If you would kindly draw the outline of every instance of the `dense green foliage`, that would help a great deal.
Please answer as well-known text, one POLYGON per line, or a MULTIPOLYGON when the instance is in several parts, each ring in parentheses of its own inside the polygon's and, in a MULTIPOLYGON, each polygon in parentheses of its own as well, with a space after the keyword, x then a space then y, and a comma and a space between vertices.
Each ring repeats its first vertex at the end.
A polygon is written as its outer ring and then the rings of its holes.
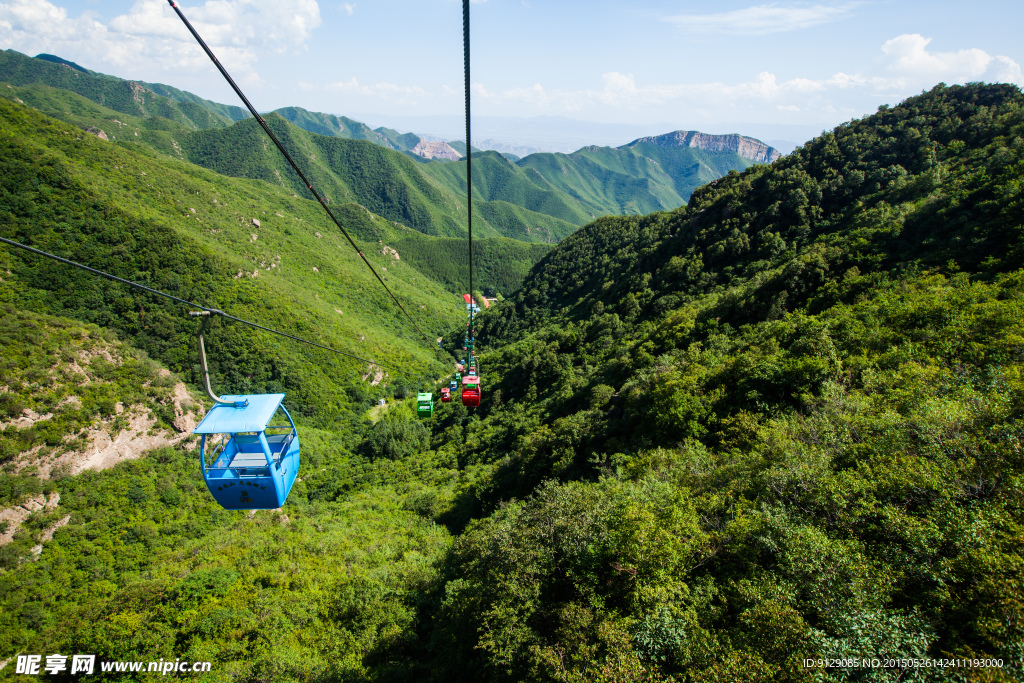
MULTIPOLYGON (((419 515, 407 498, 425 485, 445 487, 452 476, 441 461, 421 456, 422 465, 354 455, 369 425, 363 414, 374 398, 427 387, 440 366, 430 340, 423 340, 398 312, 339 234, 325 226, 319 206, 261 182, 230 179, 150 151, 143 145, 106 142, 16 104, 0 101, 0 234, 262 323, 392 365, 375 387, 364 364, 216 320, 206 337, 215 387, 222 391, 287 391, 286 403, 300 423, 304 473, 290 495, 287 515, 224 513, 201 484, 195 451, 166 449, 102 472, 42 480, 28 469, 14 470, 10 455, 35 446, 54 451, 85 446, 76 434, 101 419, 117 434, 116 402, 144 404, 166 425, 166 393, 176 377, 161 374, 146 354, 197 382, 194 326, 184 307, 4 246, 0 252, 2 446, 0 489, 5 507, 35 493, 60 492, 60 508, 32 513, 0 555, 0 657, 34 648, 97 652, 103 658, 152 658, 178 651, 251 679, 280 680, 291 676, 361 678, 370 667, 388 668, 387 648, 400 641, 416 615, 416 599, 447 543, 447 532, 419 515), (55 414, 23 430, 5 424, 27 411, 55 414), (312 660, 304 651, 311 638, 320 644, 312 660), (366 652, 382 652, 374 665, 362 662, 366 652), (41 559, 31 549, 44 541, 48 550, 41 559), (90 381, 75 380, 75 362, 90 381), (66 514, 69 522, 45 541, 66 514), (325 621, 337 624, 325 641, 325 621)), ((374 251, 372 242, 360 246, 422 326, 442 330, 461 321, 461 303, 415 268, 374 251)), ((368 234, 395 235, 394 225, 353 204, 337 207, 368 234)))
MULTIPOLYGON (((1014 86, 974 86, 937 89, 823 136, 769 167, 757 166, 697 190, 685 209, 636 219, 602 219, 573 235, 537 265, 517 294, 480 317, 490 401, 459 458, 480 472, 458 501, 479 517, 456 542, 444 568, 449 581, 436 618, 439 637, 461 655, 447 672, 492 680, 846 680, 868 672, 803 669, 802 657, 999 657, 1005 666, 984 680, 1018 680, 1024 673, 1024 585, 1020 580, 1024 547, 1024 374, 1024 98, 1014 86)), ((917 680, 944 680, 951 671, 916 671, 917 680)), ((874 671, 872 680, 897 680, 900 671, 874 671)))
MULTIPOLYGON (((189 300, 204 303, 355 354, 422 370, 438 361, 421 335, 413 328, 336 231, 326 226, 319 206, 262 183, 225 178, 180 161, 153 155, 144 147, 109 144, 13 104, 0 101, 0 121, 7 133, 0 142, 0 221, 4 235, 189 300), (258 215, 262 226, 251 224, 258 215)), ((195 381, 194 323, 180 305, 25 253, 5 251, 3 265, 14 274, 3 300, 20 307, 68 316, 120 331, 138 348, 195 381)), ((216 382, 240 391, 289 389, 292 409, 323 424, 354 420, 372 397, 351 359, 270 337, 248 328, 215 323, 206 341, 216 382)), ((393 289, 426 328, 447 329, 460 315, 454 298, 410 266, 375 253, 368 244, 362 248, 387 275, 393 289)), ((389 223, 353 209, 354 214, 385 232, 389 223)))
MULTIPOLYGON (((479 317, 484 402, 478 411, 438 402, 430 420, 415 420, 412 393, 430 383, 410 372, 381 391, 355 380, 341 391, 287 346, 243 335, 218 349, 218 382, 239 378, 273 354, 273 376, 254 377, 254 387, 284 386, 304 406, 327 396, 333 413, 303 410, 303 474, 283 512, 248 515, 216 510, 184 449, 164 450, 108 470, 45 484, 61 493, 60 510, 33 514, 0 556, 0 657, 22 652, 94 652, 107 659, 189 658, 215 662, 208 680, 549 681, 1015 681, 1024 678, 1024 95, 1015 86, 975 85, 938 88, 820 137, 771 166, 755 166, 695 190, 686 207, 641 217, 601 218, 565 239, 534 266, 520 289, 479 317), (998 658, 1000 668, 804 668, 803 658, 998 658), (72 516, 35 557, 30 550, 60 515, 72 516), (411 396, 365 412, 370 396, 411 396)), ((337 328, 355 314, 400 367, 415 364, 441 384, 448 369, 416 354, 404 323, 312 276, 310 264, 366 291, 369 283, 341 265, 336 236, 312 232, 311 203, 274 184, 227 178, 133 148, 75 136, 75 130, 0 101, 5 127, 1 229, 154 283, 312 335, 309 321, 337 309, 340 320, 316 328, 328 340, 352 339, 337 328), (305 267, 235 279, 234 268, 269 262, 279 253, 305 267), (186 219, 188 193, 206 200, 186 219), (265 217, 256 240, 247 216, 265 217)), ((35 264, 4 249, 3 301, 18 309, 37 308, 114 328, 152 357, 192 378, 185 329, 157 303, 35 264)), ((405 298, 457 344, 463 314, 432 276, 457 270, 456 242, 427 241, 352 204, 345 210, 382 244, 365 248, 405 298)))
POLYGON ((238 107, 228 108, 173 88, 138 83, 83 70, 63 63, 31 58, 8 48, 0 53, 0 81, 17 86, 39 84, 73 92, 112 110, 139 117, 157 116, 174 121, 191 129, 204 129, 224 126, 237 118, 231 115, 238 107), (164 90, 160 95, 154 92, 153 87, 164 90), (177 98, 167 97, 173 92, 177 98))
POLYGON ((686 147, 668 147, 647 143, 634 146, 626 145, 617 148, 589 146, 570 154, 543 153, 531 154, 516 163, 534 183, 542 187, 560 191, 575 199, 594 218, 601 215, 642 214, 679 207, 685 203, 694 189, 733 170, 744 170, 752 163, 732 152, 715 152, 686 147))
MULTIPOLYGON (((458 176, 459 165, 441 162, 422 163, 405 154, 365 140, 323 136, 299 129, 276 115, 269 115, 267 122, 320 193, 335 201, 356 202, 387 219, 429 235, 465 236, 467 219, 464 195, 464 171, 458 176)), ((261 179, 290 189, 301 196, 309 195, 306 187, 254 121, 246 120, 225 129, 201 131, 189 135, 182 142, 183 153, 192 162, 230 176, 261 179)), ((487 201, 474 202, 474 237, 493 237, 505 234, 529 241, 556 240, 572 232, 580 225, 541 211, 545 207, 513 206, 506 203, 500 208, 490 208, 487 201), (527 227, 539 229, 533 235, 527 227)))
MULTIPOLYGON (((9 557, 32 543, 31 536, 56 519, 57 514, 36 514, 12 545, 3 547, 6 572, 0 575, 0 647, 4 653, 32 651, 99 653, 102 658, 151 661, 161 658, 214 661, 217 680, 236 677, 246 680, 360 680, 369 670, 388 671, 390 648, 400 645, 415 622, 415 594, 425 589, 434 573, 432 566, 448 545, 445 531, 405 507, 404 496, 393 490, 368 489, 349 493, 341 503, 311 502, 301 484, 292 492, 286 513, 264 511, 253 515, 223 512, 213 501, 197 473, 195 458, 182 451, 162 450, 103 473, 89 473, 60 482, 62 515, 71 514, 71 523, 59 530, 42 557, 16 567, 9 557)), ((326 435, 308 429, 303 437, 305 468, 319 470, 328 457, 338 466, 342 462, 326 435)), ((11 676, 14 666, 7 666, 0 675, 11 676)))
MULTIPOLYGON (((484 287, 489 295, 515 291, 532 266, 551 250, 551 246, 544 244, 528 244, 504 238, 493 238, 473 243, 473 264, 475 285, 484 287)), ((394 243, 401 255, 426 274, 455 292, 465 292, 469 285, 467 264, 468 260, 467 244, 464 239, 442 238, 431 240, 408 238, 394 243)))

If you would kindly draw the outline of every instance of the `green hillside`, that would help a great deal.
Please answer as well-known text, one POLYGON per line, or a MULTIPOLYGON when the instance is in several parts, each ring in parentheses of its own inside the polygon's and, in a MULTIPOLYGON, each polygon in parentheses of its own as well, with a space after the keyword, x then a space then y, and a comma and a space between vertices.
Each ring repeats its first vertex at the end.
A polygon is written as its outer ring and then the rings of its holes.
MULTIPOLYGON (((278 118, 275 130, 304 154, 303 162, 319 191, 360 204, 390 220, 430 235, 464 235, 464 163, 423 163, 403 154, 358 144, 323 139, 321 135, 282 125, 278 118)), ((45 85, 14 86, 0 83, 0 97, 30 106, 41 112, 88 130, 103 131, 110 140, 137 142, 179 159, 185 159, 227 175, 260 179, 290 188, 297 196, 308 196, 305 186, 252 120, 231 127, 192 135, 188 126, 160 116, 136 117, 104 107, 80 95, 45 85)), ((477 183, 485 192, 476 192, 475 237, 505 236, 527 242, 555 242, 574 230, 588 218, 570 205, 575 203, 555 191, 539 189, 508 173, 508 163, 494 153, 483 153, 474 171, 477 183)), ((310 121, 299 116, 299 122, 308 128, 315 128, 310 121)), ((346 119, 349 126, 363 125, 346 119)))
POLYGON ((309 111, 299 107, 286 107, 275 110, 274 112, 304 130, 322 135, 355 139, 367 140, 394 149, 406 149, 394 146, 387 136, 372 129, 367 125, 342 116, 309 111))
POLYGON ((66 60, 55 55, 45 54, 36 55, 35 59, 38 59, 68 66, 87 74, 94 73, 72 61, 66 60))
POLYGON ((409 151, 419 143, 421 138, 413 133, 401 133, 397 130, 381 127, 373 131, 380 137, 387 141, 387 145, 394 149, 402 151, 409 151))
MULTIPOLYGON (((145 146, 105 142, 15 104, 0 102, 5 130, 3 234, 189 299, 228 310, 259 312, 269 326, 287 328, 300 336, 310 335, 357 355, 426 367, 437 361, 425 341, 408 323, 315 204, 262 182, 231 179, 149 151, 145 146)), ((14 252, 6 265, 20 285, 11 292, 11 302, 19 306, 71 317, 121 331, 136 346, 191 378, 194 322, 159 298, 139 303, 124 287, 14 252)), ((225 383, 244 389, 295 384, 307 387, 300 414, 329 416, 352 402, 345 392, 354 390, 358 406, 366 390, 335 377, 353 362, 292 346, 274 352, 280 360, 270 364, 256 360, 280 345, 246 329, 229 326, 211 336, 213 363, 225 383), (327 393, 316 399, 316 385, 327 393), (229 363, 223 349, 231 349, 229 363)), ((425 329, 443 329, 459 319, 451 296, 412 267, 378 254, 372 257, 425 329)), ((356 233, 393 235, 390 223, 357 207, 340 206, 342 218, 361 227, 356 233)), ((370 242, 362 251, 375 254, 370 242)))
POLYGON ((223 126, 233 122, 230 113, 237 109, 214 104, 190 94, 162 85, 165 93, 175 92, 184 99, 179 101, 154 92, 149 84, 143 84, 82 70, 69 65, 42 59, 35 59, 10 49, 0 52, 0 81, 16 86, 40 84, 73 92, 112 110, 138 117, 160 117, 171 120, 196 131, 223 126))
MULTIPOLYGON (((0 85, 0 97, 25 104, 41 112, 83 128, 106 133, 109 139, 132 145, 146 145, 173 158, 184 160, 179 140, 184 140, 190 131, 183 126, 159 117, 143 118, 134 117, 108 109, 67 91, 40 85, 14 87, 0 85)), ((524 241, 502 240, 491 249, 485 246, 477 250, 479 254, 502 254, 502 258, 489 258, 475 263, 480 280, 496 291, 508 292, 516 288, 529 269, 550 247, 530 243, 538 240, 553 241, 553 233, 531 222, 518 207, 507 207, 501 202, 480 204, 490 222, 503 232, 524 237, 524 241)), ((402 254, 408 253, 409 263, 434 279, 454 287, 453 292, 461 291, 465 285, 452 280, 450 259, 466 247, 463 239, 433 238, 392 222, 380 220, 359 204, 345 204, 332 208, 348 231, 367 241, 403 241, 402 254)), ((268 150, 267 159, 275 158, 268 150)))
POLYGON ((1024 181, 1024 95, 1013 85, 939 87, 816 139, 770 167, 759 165, 697 189, 684 209, 639 218, 602 218, 566 239, 535 266, 519 291, 479 318, 487 406, 470 426, 448 411, 438 417, 432 447, 454 453, 475 480, 437 518, 464 529, 443 564, 445 601, 433 612, 433 643, 445 643, 442 680, 923 680, 1016 680, 1024 676, 1024 586, 1019 579, 1024 553, 1024 450, 1024 181), (892 670, 806 668, 804 658, 998 659, 981 677, 963 664, 925 671, 905 663, 892 670))
POLYGON ((696 188, 728 174, 731 171, 741 171, 751 166, 751 161, 733 152, 720 152, 691 148, 667 147, 647 142, 643 142, 629 146, 634 153, 652 160, 672 179, 675 192, 681 197, 687 200, 696 188))
MULTIPOLYGON (((473 181, 474 199, 483 202, 499 201, 528 209, 535 212, 555 217, 565 222, 579 225, 589 221, 591 217, 581 208, 580 204, 561 192, 537 185, 512 162, 492 150, 473 155, 473 181)), ((466 174, 464 161, 463 162, 433 163, 425 167, 424 171, 436 177, 445 179, 450 186, 465 195, 465 180, 466 174)))
POLYGON ((137 117, 102 106, 85 97, 62 89, 40 84, 21 86, 0 83, 0 98, 28 106, 47 115, 75 125, 96 135, 103 133, 109 141, 143 144, 170 156, 183 159, 179 142, 192 130, 184 124, 161 116, 137 117))
MULTIPOLYGON (((310 133, 290 124, 275 114, 266 120, 292 155, 305 165, 307 175, 317 189, 335 201, 355 202, 388 219, 429 235, 450 236, 465 235, 466 226, 464 188, 457 176, 457 166, 444 170, 449 164, 417 162, 405 154, 362 140, 353 140, 310 133)), ((261 179, 290 189, 301 197, 307 194, 305 186, 254 121, 243 121, 224 129, 199 131, 186 137, 181 144, 185 156, 192 162, 226 175, 261 179)), ((556 241, 575 230, 578 225, 543 212, 519 205, 489 206, 483 201, 474 204, 474 235, 482 238, 506 235, 525 241, 556 241)))
MULTIPOLYGON (((517 289, 532 266, 551 250, 552 245, 537 243, 527 244, 507 238, 492 238, 478 242, 474 240, 473 251, 474 284, 491 297, 496 293, 508 293, 517 289)), ((448 238, 426 239, 411 236, 396 241, 393 246, 400 252, 401 256, 433 279, 443 284, 453 292, 468 292, 468 253, 466 239, 448 238)))
MULTIPOLYGON (((177 416, 167 394, 180 375, 196 387, 195 323, 185 307, 5 246, 0 249, 0 337, 0 506, 27 504, 32 495, 59 496, 59 506, 40 508, 12 530, 7 517, 0 521, 0 536, 13 532, 12 542, 0 541, 0 663, 37 648, 96 652, 101 660, 188 652, 193 660, 216 660, 219 678, 227 668, 247 678, 359 677, 371 670, 361 660, 368 651, 388 647, 415 615, 407 598, 424 586, 449 542, 447 530, 423 518, 408 501, 428 480, 450 488, 458 477, 451 461, 425 461, 413 468, 376 455, 372 442, 395 451, 394 433, 415 441, 427 432, 399 402, 374 426, 365 415, 377 398, 399 398, 428 387, 450 368, 398 311, 314 203, 260 181, 228 178, 156 152, 141 143, 104 141, 6 99, 0 102, 0 234, 287 332, 389 364, 378 378, 366 364, 216 319, 206 337, 214 388, 222 392, 282 392, 301 429, 303 469, 284 513, 224 513, 202 484, 193 443, 158 449, 108 470, 42 478, 30 459, 64 458, 89 444, 90 432, 121 437, 136 406, 155 415, 154 432, 171 426, 177 416), (349 595, 311 611, 315 595, 349 595), (311 657, 307 638, 323 639, 326 620, 334 624, 311 657), (36 416, 28 430, 15 423, 24 415, 36 416), (303 659, 281 668, 295 647, 303 659), (256 634, 274 630, 271 644, 256 634)), ((463 323, 462 301, 404 261, 378 252, 374 241, 359 245, 431 336, 463 323)), ((350 204, 335 207, 356 231, 389 240, 400 232, 429 259, 429 239, 350 204)), ((13 665, 0 667, 0 679, 16 678, 13 665)))
MULTIPOLYGON (((463 239, 429 236, 342 196, 360 186, 437 218, 423 198, 459 196, 425 165, 365 141, 312 135, 274 116, 273 127, 336 188, 332 204, 360 238, 360 247, 428 333, 421 338, 312 203, 282 178, 224 176, 132 139, 105 141, 7 99, 0 100, 0 234, 394 367, 377 382, 366 364, 218 320, 207 337, 215 384, 221 391, 283 391, 300 424, 302 477, 280 511, 225 512, 206 493, 187 439, 101 470, 42 472, 47 460, 78 452, 91 432, 120 436, 136 403, 153 412, 153 433, 176 430, 172 396, 180 378, 196 389, 195 326, 183 307, 6 247, 0 248, 0 502, 30 505, 0 533, 0 680, 19 680, 11 663, 24 654, 95 653, 99 662, 211 662, 197 680, 506 682, 1017 681, 1024 677, 1024 96, 1015 85, 938 87, 815 139, 778 162, 735 171, 694 190, 685 206, 641 216, 602 216, 552 246, 483 240, 474 266, 490 276, 479 289, 510 286, 534 262, 521 286, 477 319, 484 401, 478 410, 438 402, 430 420, 415 419, 410 395, 448 383, 453 356, 435 350, 436 335, 454 352, 463 334, 463 239), (333 173, 351 158, 379 160, 382 176, 333 173)), ((190 133, 182 150, 243 176, 278 168, 244 121, 218 130, 190 133), (242 142, 237 162, 223 150, 242 142)), ((485 154, 480 196, 520 191, 522 175, 485 154)), ((631 157, 589 150, 602 163, 626 171, 631 157)), ((155 673, 100 673, 92 678, 150 681, 155 673)), ((16 86, 55 107, 61 103, 42 87, 16 86)), ((109 115, 80 103, 79 117, 109 115)))
POLYGON ((249 111, 239 106, 222 104, 210 101, 188 92, 164 84, 144 82, 138 82, 143 86, 151 90, 158 95, 165 97, 183 104, 183 105, 194 104, 224 117, 230 121, 239 121, 250 117, 249 111))
MULTIPOLYGON (((736 154, 640 142, 618 148, 586 147, 573 154, 536 154, 514 160, 494 152, 475 151, 474 198, 479 215, 474 216, 478 237, 503 236, 529 242, 557 242, 586 222, 602 215, 644 213, 681 206, 695 187, 733 170, 747 168, 751 163, 736 154)), ((258 178, 290 188, 299 196, 306 196, 305 186, 270 145, 242 108, 215 103, 168 85, 132 82, 92 72, 53 55, 33 59, 9 49, 0 55, 0 96, 20 100, 41 111, 84 128, 96 127, 113 139, 130 136, 165 153, 175 155, 229 176, 258 178)), ((463 207, 465 169, 460 162, 429 161, 412 154, 391 154, 353 142, 368 141, 393 152, 409 152, 421 137, 385 128, 374 129, 348 118, 287 106, 273 113, 295 125, 294 129, 274 123, 279 134, 302 159, 315 186, 335 200, 358 203, 380 215, 425 234, 452 237, 464 234, 467 219, 463 207)), ((451 146, 465 153, 465 144, 455 141, 451 146)))
MULTIPOLYGON (((346 117, 318 112, 311 112, 300 107, 286 107, 273 111, 304 130, 326 136, 366 140, 397 151, 409 152, 422 140, 414 133, 404 133, 385 127, 374 129, 365 124, 346 117)), ((422 157, 413 154, 412 159, 423 162, 422 157)), ((457 146, 464 154, 465 148, 462 144, 457 146)))
POLYGON ((557 190, 576 199, 592 213, 592 217, 603 215, 641 214, 675 208, 684 204, 696 187, 724 175, 730 171, 747 169, 752 163, 732 152, 711 152, 693 148, 671 148, 646 143, 633 147, 585 147, 571 154, 537 153, 525 157, 517 163, 534 183, 557 190))

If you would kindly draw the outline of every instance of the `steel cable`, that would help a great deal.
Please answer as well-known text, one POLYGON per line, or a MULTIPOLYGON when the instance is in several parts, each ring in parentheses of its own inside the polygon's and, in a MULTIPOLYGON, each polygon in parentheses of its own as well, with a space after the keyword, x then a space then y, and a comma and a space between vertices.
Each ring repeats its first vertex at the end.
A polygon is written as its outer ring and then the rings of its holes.
POLYGON ((263 117, 258 113, 199 34, 187 19, 173 0, 168 0, 169 4, 226 80, 231 87, 292 167, 335 224, 341 231, 356 252, 384 288, 421 335, 430 339, 408 312, 367 259, 338 219, 329 208, 326 201, 315 189, 270 128, 263 117))
POLYGON ((237 317, 219 309, 204 306, 117 276, 15 241, 0 236, 0 241, 7 244, 83 270, 98 276, 130 286, 174 301, 236 322, 281 336, 377 366, 397 370, 397 368, 351 354, 283 332, 266 327, 254 322, 237 317))

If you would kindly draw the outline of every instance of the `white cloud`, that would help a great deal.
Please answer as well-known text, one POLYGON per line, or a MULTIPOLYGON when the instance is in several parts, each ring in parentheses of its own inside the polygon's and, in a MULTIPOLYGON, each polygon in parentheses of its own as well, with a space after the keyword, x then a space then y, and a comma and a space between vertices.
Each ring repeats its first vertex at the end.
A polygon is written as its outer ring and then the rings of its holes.
POLYGON ((688 14, 665 17, 663 21, 674 23, 691 32, 704 33, 755 35, 783 32, 811 27, 837 20, 849 14, 859 3, 846 3, 838 5, 793 5, 783 6, 773 3, 713 14, 688 14))
POLYGON ((566 114, 598 106, 639 113, 662 107, 675 112, 730 112, 729 116, 749 115, 771 110, 784 114, 833 120, 837 114, 847 115, 863 111, 865 101, 877 102, 879 96, 901 99, 930 88, 940 81, 962 83, 974 80, 1011 82, 1024 85, 1020 65, 1005 56, 992 56, 980 49, 967 49, 949 53, 929 52, 927 47, 929 40, 918 35, 901 35, 881 45, 881 56, 875 66, 863 73, 838 72, 821 79, 796 78, 780 81, 772 72, 764 71, 746 81, 730 84, 719 82, 660 84, 639 84, 634 75, 612 71, 602 74, 599 88, 575 90, 546 89, 540 84, 497 91, 474 83, 474 97, 499 107, 527 105, 536 111, 555 114, 566 114))
POLYGON ((908 81, 939 82, 964 82, 976 80, 1011 82, 1022 85, 1021 66, 1008 57, 991 55, 980 49, 964 49, 954 52, 929 52, 927 48, 932 39, 916 34, 904 34, 887 41, 881 48, 883 54, 882 67, 888 73, 893 74, 893 85, 897 86, 908 81))
POLYGON ((828 88, 827 82, 819 82, 806 79, 794 79, 779 83, 774 73, 761 72, 752 80, 733 85, 718 82, 710 83, 664 84, 638 85, 634 75, 609 71, 601 76, 603 86, 599 89, 577 90, 548 90, 539 84, 496 92, 491 92, 478 83, 473 86, 474 95, 484 100, 497 104, 517 102, 531 104, 550 111, 572 112, 594 104, 626 109, 682 103, 696 106, 702 104, 728 106, 744 101, 774 102, 790 95, 812 92, 828 88))
POLYGON ((341 3, 341 10, 347 13, 348 16, 352 16, 354 12, 356 5, 353 3, 347 3, 341 3))
POLYGON ((404 105, 414 105, 425 99, 434 98, 433 94, 419 86, 402 86, 387 82, 380 82, 369 85, 363 85, 354 77, 353 77, 346 81, 338 81, 322 86, 304 82, 298 82, 299 88, 306 91, 333 90, 354 95, 367 96, 404 105))
MULTIPOLYGON (((78 17, 70 17, 66 10, 45 0, 9 0, 0 3, 0 48, 12 48, 31 54, 46 52, 65 57, 94 70, 124 72, 129 69, 135 72, 126 76, 139 78, 146 74, 179 70, 204 71, 210 69, 210 62, 168 4, 162 0, 137 0, 126 14, 118 15, 104 25, 87 12, 78 17)), ((254 67, 262 52, 283 53, 303 48, 320 21, 317 0, 207 0, 194 7, 181 6, 182 11, 225 66, 243 83, 259 83, 254 67)))
MULTIPOLYGON (((321 24, 319 9, 316 0, 208 0, 203 4, 193 8, 182 6, 182 12, 209 45, 214 45, 268 49, 274 52, 285 52, 303 45, 309 38, 312 31, 321 24)), ((164 0, 136 0, 129 13, 111 19, 111 28, 129 35, 143 35, 192 40, 164 0)))

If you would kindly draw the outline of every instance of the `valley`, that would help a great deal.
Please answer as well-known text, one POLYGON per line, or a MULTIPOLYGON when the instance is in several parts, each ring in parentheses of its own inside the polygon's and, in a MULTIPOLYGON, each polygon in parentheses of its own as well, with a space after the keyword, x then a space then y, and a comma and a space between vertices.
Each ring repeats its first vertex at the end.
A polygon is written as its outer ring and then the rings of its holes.
POLYGON ((1024 96, 1015 85, 941 86, 825 133, 783 157, 757 140, 684 131, 566 154, 474 152, 474 281, 485 296, 502 295, 477 318, 483 399, 479 408, 437 402, 429 420, 416 418, 416 394, 446 385, 465 331, 465 163, 409 155, 423 139, 293 107, 266 116, 427 337, 404 317, 253 125, 236 110, 166 86, 140 85, 5 51, 0 73, 0 235, 365 359, 372 364, 218 319, 205 336, 214 388, 222 392, 281 393, 302 434, 302 469, 283 509, 229 513, 215 504, 203 484, 190 426, 205 412, 195 335, 186 307, 6 246, 0 247, 0 508, 0 643, 0 680, 19 680, 13 664, 19 654, 94 653, 103 661, 210 661, 202 680, 299 681, 1012 681, 1024 677, 1024 449, 1024 96), (807 668, 806 659, 879 657, 999 661, 999 666, 854 670, 807 668), (104 449, 127 433, 154 446, 104 449))

